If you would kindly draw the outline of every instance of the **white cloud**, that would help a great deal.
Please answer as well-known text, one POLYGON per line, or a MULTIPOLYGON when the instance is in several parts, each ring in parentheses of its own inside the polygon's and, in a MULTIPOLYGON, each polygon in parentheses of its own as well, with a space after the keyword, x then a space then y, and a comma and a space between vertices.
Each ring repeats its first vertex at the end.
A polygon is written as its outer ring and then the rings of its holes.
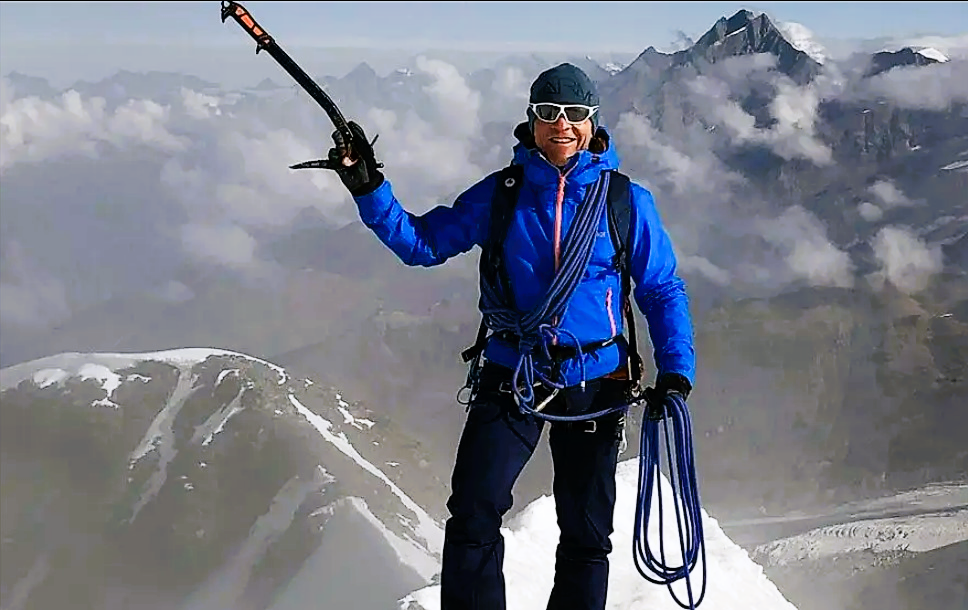
POLYGON ((64 321, 71 314, 65 283, 53 276, 34 261, 30 259, 23 244, 13 240, 4 249, 0 269, 0 317, 3 326, 19 326, 29 328, 41 328, 64 321))
POLYGON ((829 53, 812 31, 800 23, 777 21, 775 26, 794 47, 804 52, 820 64, 825 64, 829 53))
POLYGON ((936 110, 949 109, 953 103, 968 103, 968 61, 962 60, 921 66, 907 66, 897 67, 865 80, 851 95, 860 99, 887 99, 904 108, 936 110))
POLYGON ((705 120, 713 125, 725 128, 730 138, 730 144, 756 143, 768 146, 778 155, 788 160, 802 158, 819 165, 826 165, 832 162, 832 150, 817 137, 816 127, 820 96, 816 85, 798 86, 788 78, 773 70, 776 58, 767 54, 757 55, 726 60, 723 66, 708 75, 700 75, 686 82, 690 102, 699 107, 705 120), (775 122, 769 127, 757 129, 755 118, 741 107, 737 100, 737 95, 743 95, 749 84, 757 80, 767 80, 776 90, 768 109, 775 122), (766 60, 756 60, 765 55, 766 60))
POLYGON ((938 50, 950 59, 968 59, 968 32, 959 35, 951 36, 928 35, 909 37, 903 37, 892 40, 885 45, 881 45, 880 50, 897 50, 904 47, 921 48, 933 48, 938 50))
POLYGON ((703 153, 699 150, 685 150, 683 145, 688 142, 671 138, 655 128, 647 117, 634 113, 625 113, 620 118, 615 128, 615 138, 623 143, 623 157, 634 159, 634 164, 645 164, 652 176, 667 181, 677 194, 701 193, 708 194, 724 193, 731 186, 743 184, 745 180, 742 176, 725 168, 709 147, 703 153))
POLYGON ((809 86, 799 87, 782 79, 777 83, 778 91, 771 105, 771 111, 777 122, 770 130, 766 139, 772 143, 775 152, 786 159, 804 158, 818 165, 826 165, 832 162, 832 152, 829 147, 817 138, 815 132, 819 102, 819 97, 815 89, 809 86))
POLYGON ((419 56, 416 62, 417 68, 434 78, 434 82, 425 89, 433 101, 441 128, 445 134, 469 139, 480 133, 480 93, 471 89, 454 66, 440 60, 419 56))
POLYGON ((680 270, 680 274, 687 274, 691 272, 696 272, 718 285, 723 286, 728 285, 731 279, 731 275, 729 271, 714 264, 704 257, 691 255, 678 257, 680 270))
POLYGON ((182 96, 182 102, 189 117, 198 120, 204 120, 221 114, 218 98, 188 89, 182 88, 181 92, 182 96))
POLYGON ((525 75, 523 70, 514 66, 508 66, 497 71, 497 77, 495 81, 495 87, 498 93, 509 99, 518 101, 523 106, 529 98, 530 81, 525 75))
POLYGON ((873 203, 864 201, 858 207, 858 211, 863 219, 869 222, 873 222, 879 220, 883 215, 883 210, 873 203))
POLYGON ((191 288, 182 282, 173 280, 167 282, 155 291, 156 296, 165 302, 174 303, 183 303, 195 298, 195 293, 191 288))
POLYGON ((884 208, 889 208, 912 205, 915 203, 907 197, 892 181, 885 179, 876 181, 868 190, 875 195, 884 208))
POLYGON ((903 292, 912 294, 921 291, 926 287, 932 276, 941 270, 943 262, 940 247, 927 245, 908 229, 904 227, 891 226, 881 228, 873 239, 872 246, 876 257, 882 267, 871 279, 876 283, 887 281, 903 292))
POLYGON ((794 206, 789 208, 776 218, 759 221, 760 234, 777 247, 782 254, 790 272, 794 278, 807 281, 812 285, 821 286, 849 287, 853 286, 853 267, 848 254, 838 249, 827 237, 825 227, 815 216, 800 206, 794 206))
POLYGON ((243 229, 237 226, 225 225, 186 224, 182 229, 182 237, 186 248, 201 259, 232 267, 242 267, 252 264, 255 260, 256 240, 243 229))
POLYGON ((174 152, 186 149, 190 144, 187 139, 173 135, 166 127, 171 109, 147 100, 134 100, 112 111, 108 110, 106 100, 99 97, 85 99, 76 91, 70 89, 53 102, 34 97, 13 98, 5 92, 0 107, 0 175, 18 162, 39 162, 64 155, 81 155, 98 157, 98 145, 107 144, 123 147, 135 144, 142 144, 174 152))
MULTIPOLYGON (((110 94, 87 96, 73 90, 49 99, 19 95, 5 78, 0 83, 0 169, 7 187, 24 169, 79 156, 96 158, 100 184, 111 181, 122 184, 130 205, 114 207, 163 238, 156 249, 178 249, 177 255, 238 270, 265 271, 271 254, 265 246, 309 208, 338 226, 359 219, 354 203, 333 171, 288 169, 291 163, 326 156, 333 127, 317 106, 296 86, 257 92, 160 90, 154 99, 115 100, 110 94), (136 151, 148 151, 144 174, 112 169, 136 151)), ((756 193, 748 180, 721 160, 739 143, 766 145, 783 158, 829 163, 831 151, 818 139, 818 104, 823 95, 818 88, 799 87, 776 72, 776 58, 762 54, 720 62, 684 86, 685 100, 701 121, 628 113, 620 116, 612 134, 626 171, 655 194, 658 207, 675 240, 684 272, 698 273, 716 284, 741 287, 756 284, 776 290, 791 281, 848 287, 852 281, 850 258, 831 243, 822 224, 800 207, 783 211, 789 202, 771 201, 756 193), (766 109, 776 122, 762 129, 735 99, 755 88, 776 94, 766 109)), ((401 203, 410 212, 421 215, 508 161, 510 133, 500 142, 486 130, 523 117, 532 58, 498 67, 487 90, 477 91, 459 70, 441 58, 417 57, 408 86, 424 81, 419 106, 355 95, 352 85, 342 90, 339 102, 349 118, 360 121, 371 138, 379 133, 376 151, 401 203)), ((69 312, 72 291, 87 280, 71 276, 68 263, 35 283, 4 275, 4 316, 22 320, 29 311, 41 312, 37 319, 55 320, 69 312)), ((864 219, 876 220, 884 209, 911 201, 887 181, 872 186, 870 200, 857 210, 864 219)), ((99 200, 113 196, 88 183, 86 196, 72 213, 88 219, 102 213, 99 200)), ((74 200, 42 180, 25 189, 38 203, 74 200)), ((175 302, 192 296, 166 276, 150 280, 175 302)), ((119 255, 115 249, 96 258, 107 261, 119 255)), ((42 222, 71 223, 67 217, 42 222)), ((183 262, 173 253, 173 267, 183 262)), ((894 271, 888 277, 907 277, 894 271)))

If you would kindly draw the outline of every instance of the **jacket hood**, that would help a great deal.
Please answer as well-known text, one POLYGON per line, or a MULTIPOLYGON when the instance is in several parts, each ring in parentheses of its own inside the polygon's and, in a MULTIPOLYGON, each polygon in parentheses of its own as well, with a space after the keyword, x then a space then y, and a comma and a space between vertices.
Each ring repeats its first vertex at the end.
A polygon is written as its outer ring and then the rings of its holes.
MULTIPOLYGON (((565 168, 570 180, 577 180, 583 182, 591 182, 597 179, 600 171, 619 168, 620 160, 617 153, 611 143, 609 130, 603 125, 599 125, 587 150, 580 151, 571 158, 565 168)), ((513 148, 513 163, 523 165, 528 179, 540 183, 557 183, 560 172, 544 155, 537 147, 527 122, 522 122, 515 127, 513 134, 517 141, 513 148)))

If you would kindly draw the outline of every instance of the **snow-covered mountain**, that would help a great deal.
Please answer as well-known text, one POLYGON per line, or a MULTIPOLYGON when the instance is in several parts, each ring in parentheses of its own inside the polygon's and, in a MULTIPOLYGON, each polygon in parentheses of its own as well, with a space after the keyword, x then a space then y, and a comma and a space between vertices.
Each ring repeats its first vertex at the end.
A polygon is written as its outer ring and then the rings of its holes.
MULTIPOLYGON (((442 528, 416 501, 422 494, 421 456, 386 416, 347 402, 337 389, 321 387, 270 362, 225 349, 193 348, 149 353, 67 353, 0 369, 3 508, 0 598, 3 608, 128 608, 194 610, 301 610, 310 599, 316 607, 435 610, 442 528)), ((947 514, 968 488, 957 486, 844 507, 839 520, 759 545, 752 556, 726 535, 717 521, 704 510, 706 605, 723 610, 791 610, 795 608, 766 576, 763 568, 863 553, 884 564, 899 550, 922 553, 968 540, 968 512, 947 514), (915 503, 921 514, 887 517, 915 503)), ((530 503, 504 525, 509 609, 540 608, 551 587, 557 531, 553 497, 545 496, 530 503)), ((668 589, 646 583, 631 559, 638 477, 637 459, 620 463, 609 610, 676 609, 668 589)), ((659 533, 656 495, 647 537, 654 553, 659 533)), ((673 519, 662 525, 666 543, 678 540, 673 519)), ((753 525, 777 527, 766 518, 760 523, 730 523, 740 533, 753 525)), ((698 588, 704 573, 700 563, 691 579, 698 588)), ((685 582, 673 586, 678 599, 685 599, 685 582)), ((678 552, 667 547, 667 563, 676 563, 678 552)), ((816 524, 825 517, 803 515, 799 520, 816 524)), ((665 501, 670 501, 671 487, 661 478, 665 501)))
POLYGON ((382 608, 430 579, 436 571, 442 539, 440 527, 419 505, 421 456, 406 439, 331 388, 323 388, 267 362, 223 349, 185 349, 143 354, 62 354, 0 370, 2 396, 3 562, 3 608, 178 608, 184 610, 232 610, 282 608, 287 588, 302 581, 303 593, 325 607, 382 608), (381 575, 379 587, 352 580, 349 560, 362 561, 381 575), (399 486, 410 477, 407 493, 399 486))
MULTIPOLYGON (((63 354, 0 369, 4 506, 2 594, 4 608, 176 608, 183 610, 296 609, 311 598, 316 607, 386 608, 393 599, 408 608, 433 608, 443 531, 410 495, 419 492, 419 457, 380 415, 349 404, 337 391, 291 375, 274 364, 236 352, 214 349, 183 349, 141 354, 63 354), (366 565, 365 573, 353 573, 360 561, 366 565)), ((511 608, 535 608, 550 589, 556 533, 553 500, 547 496, 531 504, 505 527, 511 608)), ((721 608, 793 609, 746 553, 728 539, 713 519, 704 513, 709 577, 708 604, 721 608)), ((635 570, 630 555, 638 463, 629 460, 621 465, 610 608, 673 607, 666 589, 647 584, 635 570)), ((676 535, 668 521, 665 535, 676 535)), ((654 520, 649 535, 659 532, 654 520)))

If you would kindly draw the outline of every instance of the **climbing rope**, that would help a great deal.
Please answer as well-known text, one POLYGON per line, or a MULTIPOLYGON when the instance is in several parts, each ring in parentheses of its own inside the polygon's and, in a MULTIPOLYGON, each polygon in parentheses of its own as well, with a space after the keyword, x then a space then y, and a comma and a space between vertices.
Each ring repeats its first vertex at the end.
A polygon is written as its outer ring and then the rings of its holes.
POLYGON ((680 607, 692 610, 700 604, 706 592, 706 560, 700 500, 694 458, 691 423, 686 402, 679 393, 669 393, 661 406, 652 404, 643 418, 640 444, 638 488, 633 539, 633 557, 637 570, 645 579, 654 584, 667 585, 673 598, 680 607), (673 503, 680 544, 681 565, 671 566, 667 564, 664 536, 664 509, 661 484, 657 479, 661 472, 660 431, 665 438, 665 456, 669 471, 668 479, 672 489, 673 503), (657 492, 659 558, 652 551, 648 537, 654 488, 657 492), (694 596, 690 575, 702 555, 702 587, 697 600, 694 596), (688 606, 677 597, 671 585, 680 580, 685 580, 688 599, 688 606))
POLYGON ((537 368, 532 354, 537 346, 550 361, 549 343, 568 337, 574 341, 581 369, 581 387, 585 387, 584 368, 581 346, 572 334, 555 326, 551 321, 562 318, 588 264, 599 224, 605 209, 609 180, 609 172, 602 172, 598 180, 587 189, 585 198, 564 240, 561 264, 542 302, 530 311, 521 314, 507 304, 511 295, 502 294, 499 287, 483 281, 481 287, 481 312, 487 326, 495 333, 509 331, 517 335, 519 356, 512 380, 513 393, 522 413, 534 415, 535 384, 539 382, 553 389, 554 393, 564 388, 564 383, 537 368))

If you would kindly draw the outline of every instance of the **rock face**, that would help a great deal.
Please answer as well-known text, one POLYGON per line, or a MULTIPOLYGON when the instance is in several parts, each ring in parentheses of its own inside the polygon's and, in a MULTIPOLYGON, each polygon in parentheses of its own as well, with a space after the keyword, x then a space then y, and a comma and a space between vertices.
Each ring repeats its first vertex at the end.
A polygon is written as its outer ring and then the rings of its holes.
POLYGON ((901 66, 925 66, 946 61, 945 56, 934 53, 921 51, 916 51, 909 46, 897 51, 881 51, 871 55, 870 67, 864 76, 871 77, 901 66))

